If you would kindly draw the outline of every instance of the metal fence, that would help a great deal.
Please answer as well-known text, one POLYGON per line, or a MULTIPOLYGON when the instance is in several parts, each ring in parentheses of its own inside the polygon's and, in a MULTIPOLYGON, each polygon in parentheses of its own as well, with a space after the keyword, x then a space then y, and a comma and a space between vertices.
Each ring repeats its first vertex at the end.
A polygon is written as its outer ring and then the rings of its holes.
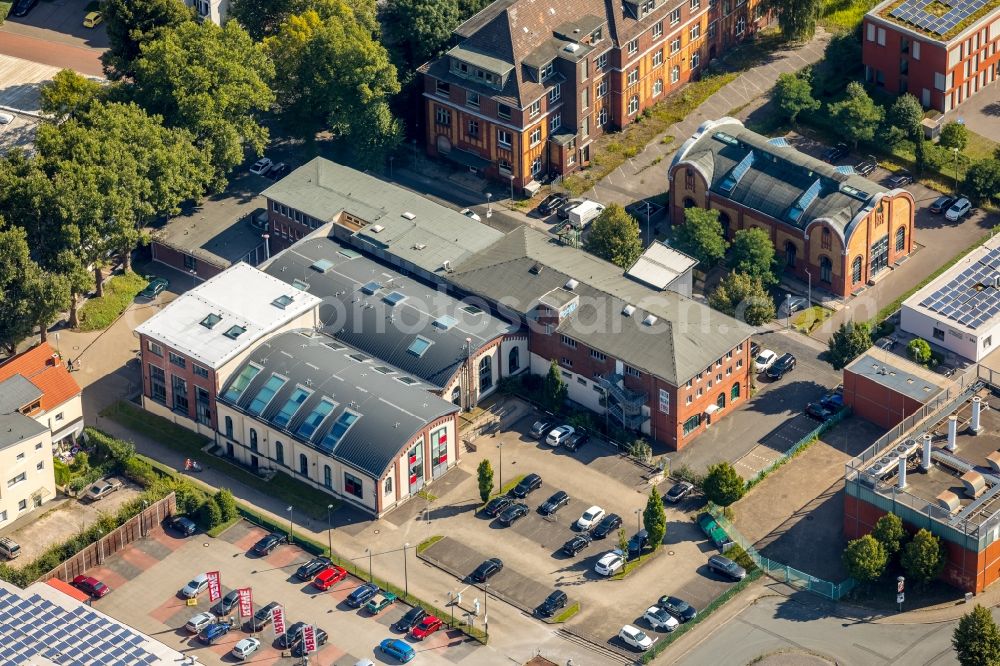
POLYGON ((766 476, 805 446, 812 442, 835 425, 841 422, 850 415, 851 410, 845 407, 826 421, 819 423, 817 427, 803 436, 798 442, 788 449, 777 459, 746 482, 747 487, 751 487, 766 476))

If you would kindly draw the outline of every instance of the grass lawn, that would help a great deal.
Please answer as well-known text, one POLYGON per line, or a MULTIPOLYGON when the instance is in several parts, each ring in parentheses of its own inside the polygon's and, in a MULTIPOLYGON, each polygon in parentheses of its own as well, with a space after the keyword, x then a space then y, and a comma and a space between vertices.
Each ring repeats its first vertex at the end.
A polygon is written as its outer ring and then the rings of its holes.
POLYGON ((103 285, 104 295, 98 298, 89 299, 82 307, 79 312, 80 323, 79 330, 84 331, 92 331, 106 328, 115 321, 135 299, 139 292, 147 286, 148 282, 145 278, 135 273, 130 272, 120 275, 116 275, 105 281, 103 285))
POLYGON ((506 495, 518 484, 525 478, 526 474, 522 474, 517 476, 513 479, 504 484, 498 492, 494 493, 493 497, 497 496, 506 495))
POLYGON ((623 567, 619 572, 612 576, 612 580, 619 580, 623 579, 629 575, 634 571, 648 562, 652 561, 660 552, 662 548, 658 547, 651 552, 643 554, 640 558, 626 562, 623 567))
POLYGON ((816 305, 798 313, 793 321, 793 325, 796 330, 808 335, 818 326, 832 315, 832 311, 821 306, 816 305))
POLYGON ((824 0, 821 11, 820 25, 830 32, 839 32, 853 30, 862 22, 864 15, 880 0, 824 0))
POLYGON ((196 433, 146 411, 128 402, 119 401, 102 412, 101 416, 106 417, 165 446, 183 452, 185 456, 214 468, 249 487, 287 503, 315 520, 327 520, 327 505, 333 504, 335 509, 340 505, 339 500, 324 492, 309 486, 279 471, 269 482, 241 466, 200 450, 211 441, 196 433))
POLYGON ((442 535, 435 535, 426 539, 420 543, 416 547, 416 553, 420 554, 436 543, 445 537, 442 535))
POLYGON ((569 606, 561 613, 554 618, 553 617, 552 623, 562 623, 567 621, 577 614, 581 608, 580 603, 576 602, 569 606))

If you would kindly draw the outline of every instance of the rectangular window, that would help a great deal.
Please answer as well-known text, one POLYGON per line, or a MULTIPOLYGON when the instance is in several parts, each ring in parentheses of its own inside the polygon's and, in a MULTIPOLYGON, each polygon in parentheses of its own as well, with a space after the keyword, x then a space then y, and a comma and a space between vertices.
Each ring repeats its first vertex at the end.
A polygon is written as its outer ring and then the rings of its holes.
POLYGON ((737 369, 739 369, 743 367, 743 361, 742 359, 738 359, 736 365, 737 369))
POLYGON ((696 52, 691 55, 691 69, 695 69, 699 67, 700 63, 700 54, 696 52))
POLYGON ((886 42, 886 29, 879 27, 877 30, 877 44, 880 46, 885 46, 886 42))
POLYGON ((450 84, 446 82, 438 80, 436 83, 436 93, 443 96, 448 97, 450 94, 450 84))
POLYGON ((608 57, 606 52, 595 59, 595 70, 601 70, 605 68, 607 64, 608 57))
POLYGON ((570 359, 566 357, 562 357, 560 361, 560 364, 566 367, 572 368, 573 366, 573 361, 570 359))
POLYGON ((26 480, 26 474, 27 473, 23 472, 19 474, 8 480, 7 485, 9 488, 14 486, 26 480))
POLYGON ((642 376, 639 370, 628 365, 624 365, 624 374, 629 376, 640 377, 642 376))
POLYGON ((629 55, 634 55, 638 50, 638 39, 634 39, 627 43, 627 51, 629 55))
POLYGON ((992 336, 986 336, 983 340, 983 347, 986 348, 990 347, 992 344, 992 336))
POLYGON ((497 141, 499 146, 507 149, 511 148, 511 134, 508 130, 498 129, 497 132, 497 141))
POLYGON ((150 352, 160 357, 164 356, 162 348, 159 344, 149 340, 147 342, 147 347, 150 352))
POLYGON ((204 425, 211 425, 211 410, 210 395, 208 391, 201 387, 195 386, 196 408, 196 418, 198 422, 204 425))
POLYGON ((597 95, 599 98, 608 95, 608 81, 605 79, 599 82, 597 89, 597 95))
POLYGON ((679 52, 681 48, 681 37, 676 37, 675 39, 671 40, 670 45, 670 53, 675 54, 679 52))
POLYGON ((504 175, 510 175, 512 172, 512 167, 511 162, 507 160, 502 158, 497 159, 497 164, 499 172, 504 175))
POLYGON ((559 100, 561 96, 561 86, 562 85, 558 84, 549 91, 548 98, 549 102, 553 103, 559 100))
POLYGON ((581 134, 583 138, 588 137, 590 133, 590 116, 585 116, 582 120, 581 129, 581 134))
POLYGON ((680 67, 676 65, 671 69, 670 79, 671 83, 677 83, 679 80, 680 67))
POLYGON ((699 38, 701 33, 701 24, 696 24, 690 28, 689 33, 690 40, 695 40, 699 38))
POLYGON ((700 426, 701 414, 696 414, 687 419, 684 424, 683 429, 683 433, 685 436, 689 434, 695 430, 700 426))
POLYGON ((911 48, 912 54, 913 59, 920 60, 920 41, 914 41, 911 48))
POLYGON ((530 145, 534 146, 541 142, 541 127, 536 127, 531 133, 529 139, 530 145))
POLYGON ((660 49, 653 54, 652 63, 654 67, 662 65, 663 59, 663 51, 664 50, 660 49))
POLYGON ((681 15, 681 11, 680 6, 670 11, 669 18, 671 25, 675 25, 679 23, 681 15))
POLYGON ((532 117, 537 115, 540 113, 541 105, 541 100, 536 100, 532 104, 529 109, 529 113, 532 117))
POLYGON ((21 511, 25 511, 27 508, 27 500, 20 500, 18 504, 18 510, 21 511))
POLYGON ((554 132, 561 127, 561 114, 557 113, 550 118, 550 132, 554 132))
POLYGON ((480 96, 478 93, 467 91, 467 98, 466 102, 467 106, 478 109, 480 106, 480 96))
POLYGON ((17 454, 16 459, 17 460, 19 461, 24 459, 26 454, 23 452, 17 454))
POLYGON ((479 120, 468 120, 467 133, 470 138, 479 138, 479 120))
POLYGON ((363 499, 363 486, 362 479, 346 471, 344 473, 344 489, 345 493, 355 496, 359 499, 363 499))
POLYGON ((663 21, 661 20, 654 25, 652 31, 652 35, 654 39, 661 37, 663 33, 663 21))
POLYGON ((573 339, 565 335, 560 335, 560 340, 562 344, 571 348, 576 349, 577 347, 577 342, 573 339))
POLYGON ((639 78, 639 68, 637 67, 628 73, 627 81, 627 85, 633 85, 637 83, 639 78))
POLYGON ((687 395, 686 398, 686 404, 688 405, 692 404, 693 400, 693 396, 691 395, 687 395))
POLYGON ((451 117, 450 110, 441 107, 437 107, 435 114, 435 120, 437 124, 445 126, 450 126, 450 119, 451 117))
POLYGON ((540 73, 540 77, 541 81, 545 81, 553 75, 554 71, 554 62, 550 62, 541 68, 540 73))
POLYGON ((175 375, 172 378, 172 405, 174 410, 186 414, 188 411, 189 404, 187 394, 187 385, 186 381, 175 375))
POLYGON ((511 117, 511 106, 503 104, 498 104, 498 117, 502 119, 509 120, 511 117))
POLYGON ((189 255, 185 254, 183 260, 184 268, 187 270, 197 270, 197 262, 195 258, 189 255))
POLYGON ((940 329, 934 328, 932 334, 934 339, 943 341, 945 338, 945 331, 940 329))
POLYGON ((592 349, 590 352, 590 357, 596 360, 602 362, 606 361, 607 357, 604 353, 592 349))
POLYGON ((670 399, 669 392, 663 389, 659 389, 659 409, 662 413, 666 414, 670 414, 670 399))
POLYGON ((581 108, 585 109, 589 107, 589 88, 583 88, 581 91, 581 108))
POLYGON ((208 378, 209 374, 209 370, 206 368, 197 364, 192 364, 192 369, 195 375, 204 378, 208 378))
POLYGON ((41 461, 36 464, 36 471, 40 471, 44 469, 44 461, 41 461))
POLYGON ((149 364, 150 374, 150 398, 165 405, 166 399, 165 375, 163 370, 157 366, 149 364))
POLYGON ((170 363, 177 366, 181 368, 186 368, 186 359, 183 357, 170 351, 169 356, 170 363))
POLYGON ((696 10, 700 8, 700 0, 689 0, 689 6, 692 11, 696 10))

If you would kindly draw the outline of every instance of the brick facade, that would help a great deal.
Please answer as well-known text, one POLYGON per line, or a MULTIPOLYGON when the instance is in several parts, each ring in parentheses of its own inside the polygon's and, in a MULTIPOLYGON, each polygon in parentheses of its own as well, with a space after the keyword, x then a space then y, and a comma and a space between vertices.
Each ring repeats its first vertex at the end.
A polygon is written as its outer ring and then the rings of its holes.
POLYGON ((218 429, 216 398, 219 388, 215 370, 144 335, 140 335, 140 344, 144 399, 159 404, 164 408, 213 430, 218 429), (162 395, 153 378, 154 368, 163 371, 163 391, 162 395), (203 400, 198 399, 199 389, 204 390, 203 400), (183 362, 183 368, 178 362, 183 362), (187 404, 182 404, 185 399, 187 404))

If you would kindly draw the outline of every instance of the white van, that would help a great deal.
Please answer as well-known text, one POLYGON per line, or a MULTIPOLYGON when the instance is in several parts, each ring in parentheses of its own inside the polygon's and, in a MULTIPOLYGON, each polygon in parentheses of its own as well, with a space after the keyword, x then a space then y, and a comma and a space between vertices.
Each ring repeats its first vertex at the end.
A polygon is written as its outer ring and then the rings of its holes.
POLYGON ((10 560, 16 559, 20 554, 20 546, 12 539, 8 537, 0 537, 0 554, 10 560))
POLYGON ((605 207, 601 204, 591 200, 587 200, 570 210, 568 214, 568 222, 578 229, 583 229, 601 214, 605 207))

